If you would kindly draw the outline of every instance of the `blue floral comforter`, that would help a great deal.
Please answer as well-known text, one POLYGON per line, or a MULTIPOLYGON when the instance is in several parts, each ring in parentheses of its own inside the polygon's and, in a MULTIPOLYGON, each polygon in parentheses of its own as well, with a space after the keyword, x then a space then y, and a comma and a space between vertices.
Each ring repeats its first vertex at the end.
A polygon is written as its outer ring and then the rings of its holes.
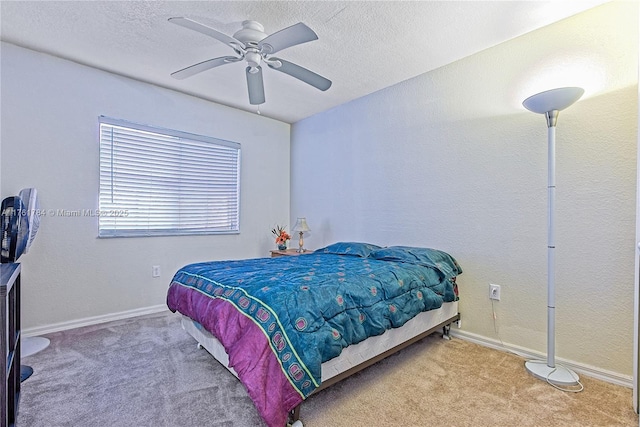
POLYGON ((282 427, 286 418, 286 413, 319 386, 321 379, 321 363, 338 356, 345 347, 404 324, 420 312, 438 308, 444 303, 457 300, 456 276, 463 271, 449 254, 431 249, 396 247, 380 249, 364 256, 318 252, 299 256, 199 263, 186 266, 176 273, 169 290, 167 302, 170 309, 185 314, 203 325, 227 347, 231 365, 235 368, 268 425, 282 427), (270 402, 270 395, 279 395, 268 390, 274 383, 263 376, 282 377, 282 402, 270 402), (259 371, 255 360, 247 361, 247 352, 253 352, 252 357, 265 359, 273 372, 259 371))

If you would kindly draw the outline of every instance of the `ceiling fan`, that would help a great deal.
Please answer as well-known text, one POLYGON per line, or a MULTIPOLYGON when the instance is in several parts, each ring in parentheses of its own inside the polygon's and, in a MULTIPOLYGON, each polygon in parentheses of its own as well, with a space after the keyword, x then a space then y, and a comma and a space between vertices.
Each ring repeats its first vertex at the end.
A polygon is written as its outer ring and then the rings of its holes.
POLYGON ((170 22, 212 37, 231 47, 238 56, 226 56, 210 59, 187 67, 171 74, 175 79, 184 79, 204 71, 223 65, 246 60, 248 65, 246 69, 246 74, 250 104, 257 105, 264 103, 265 98, 261 64, 265 64, 270 68, 282 72, 300 80, 320 90, 325 91, 332 85, 331 81, 303 67, 271 55, 287 48, 318 39, 316 33, 307 26, 301 22, 269 35, 264 32, 264 27, 256 21, 247 20, 242 23, 242 28, 231 37, 205 25, 184 17, 168 18, 170 22))

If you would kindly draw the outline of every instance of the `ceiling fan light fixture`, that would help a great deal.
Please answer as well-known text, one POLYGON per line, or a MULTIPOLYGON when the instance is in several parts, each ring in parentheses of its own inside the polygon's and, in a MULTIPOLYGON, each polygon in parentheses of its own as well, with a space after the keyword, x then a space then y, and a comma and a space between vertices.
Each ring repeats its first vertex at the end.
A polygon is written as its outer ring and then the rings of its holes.
POLYGON ((256 67, 260 65, 262 60, 262 56, 258 53, 253 50, 248 50, 245 55, 245 59, 250 67, 256 67))

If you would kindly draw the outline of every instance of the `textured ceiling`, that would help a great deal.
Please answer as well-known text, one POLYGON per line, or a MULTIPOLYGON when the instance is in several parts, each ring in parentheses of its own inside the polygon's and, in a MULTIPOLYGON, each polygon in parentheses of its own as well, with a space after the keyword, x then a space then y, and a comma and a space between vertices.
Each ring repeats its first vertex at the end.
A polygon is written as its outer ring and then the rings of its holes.
POLYGON ((259 109, 249 104, 243 62, 224 65, 183 80, 172 79, 170 73, 208 59, 235 54, 228 46, 208 36, 168 23, 167 18, 178 16, 190 18, 231 36, 241 28, 241 22, 248 19, 260 22, 269 34, 302 21, 318 34, 318 40, 289 48, 278 53, 279 57, 309 69, 333 81, 332 87, 324 93, 287 75, 267 68, 263 70, 266 102, 259 107, 261 115, 291 123, 434 69, 605 2, 601 0, 560 1, 205 1, 1 1, 0 5, 1 40, 136 79, 190 94, 222 104, 253 112, 259 109))

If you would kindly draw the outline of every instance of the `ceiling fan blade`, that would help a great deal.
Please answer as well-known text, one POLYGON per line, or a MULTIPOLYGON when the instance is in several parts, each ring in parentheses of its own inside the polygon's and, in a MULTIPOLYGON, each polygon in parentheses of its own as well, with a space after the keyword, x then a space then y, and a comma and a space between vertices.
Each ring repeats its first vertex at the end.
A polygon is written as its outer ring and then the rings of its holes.
POLYGON ((272 57, 267 65, 271 68, 282 72, 298 79, 320 90, 325 91, 331 87, 332 83, 331 81, 307 69, 290 62, 277 58, 272 57), (277 62, 282 65, 277 66, 277 62))
POLYGON ((246 73, 248 89, 250 104, 255 105, 263 104, 265 102, 264 83, 263 85, 262 69, 260 66, 254 67, 246 67, 246 73))
POLYGON ((187 18, 181 17, 173 17, 168 19, 168 21, 183 27, 196 31, 214 38, 230 46, 236 50, 245 48, 244 44, 238 40, 232 37, 218 31, 210 27, 187 18))
POLYGON ((230 56, 225 57, 221 57, 208 60, 199 63, 185 68, 175 72, 170 75, 177 79, 181 80, 192 76, 198 73, 229 63, 240 61, 243 58, 238 58, 230 56))
POLYGON ((271 54, 295 45, 296 45, 319 39, 315 32, 303 23, 301 22, 269 35, 258 43, 258 47, 266 54, 271 54))

